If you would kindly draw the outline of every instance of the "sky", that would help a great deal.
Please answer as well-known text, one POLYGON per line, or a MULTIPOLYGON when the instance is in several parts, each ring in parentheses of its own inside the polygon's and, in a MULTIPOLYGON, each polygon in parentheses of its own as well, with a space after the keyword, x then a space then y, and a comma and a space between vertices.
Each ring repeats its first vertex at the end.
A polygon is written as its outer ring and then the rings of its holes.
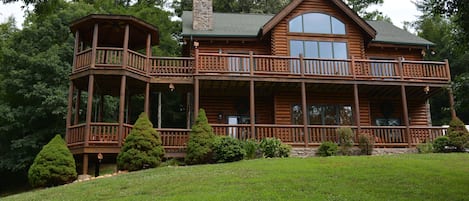
MULTIPOLYGON (((376 9, 380 11, 391 18, 393 23, 397 26, 403 28, 403 21, 415 21, 421 13, 417 10, 415 5, 411 1, 413 0, 384 0, 384 4, 381 6, 373 6, 368 9, 370 10, 374 10, 376 9)), ((10 16, 14 16, 17 22, 17 26, 20 27, 24 20, 23 18, 24 12, 21 8, 24 4, 20 2, 15 2, 17 3, 3 4, 0 3, 0 23, 5 22, 10 16)))

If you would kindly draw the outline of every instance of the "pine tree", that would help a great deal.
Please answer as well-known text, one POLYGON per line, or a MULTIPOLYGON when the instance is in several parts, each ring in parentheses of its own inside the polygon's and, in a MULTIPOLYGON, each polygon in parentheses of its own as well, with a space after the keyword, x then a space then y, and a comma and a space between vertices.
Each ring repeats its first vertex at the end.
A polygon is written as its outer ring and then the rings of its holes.
POLYGON ((164 150, 161 139, 160 135, 153 127, 152 123, 150 122, 146 113, 141 113, 134 126, 130 133, 125 140, 125 142, 120 152, 117 157, 117 164, 119 169, 124 170, 134 171, 143 169, 148 168, 153 168, 158 166, 161 162, 162 158, 164 155, 164 150))
POLYGON ((45 145, 36 157, 28 172, 28 176, 30 183, 33 187, 43 187, 60 185, 68 183, 76 179, 77 175, 75 162, 73 156, 67 147, 64 140, 62 139, 60 135, 56 135, 49 143, 45 145))
POLYGON ((216 137, 211 126, 209 124, 204 109, 200 109, 199 113, 190 133, 189 141, 187 147, 185 162, 188 164, 200 164, 209 163, 213 162, 213 150, 216 137))

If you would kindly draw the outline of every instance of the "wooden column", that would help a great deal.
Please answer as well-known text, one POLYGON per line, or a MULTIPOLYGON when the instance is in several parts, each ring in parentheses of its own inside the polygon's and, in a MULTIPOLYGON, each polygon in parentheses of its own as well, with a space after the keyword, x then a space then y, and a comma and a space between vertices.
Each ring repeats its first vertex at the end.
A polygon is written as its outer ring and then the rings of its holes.
POLYGON ((89 134, 90 136, 91 129, 92 111, 92 107, 94 91, 94 76, 92 73, 90 76, 89 74, 88 93, 87 107, 86 120, 86 129, 84 138, 85 142, 85 146, 88 146, 89 134))
POLYGON ((410 130, 410 124, 408 114, 407 99, 406 94, 406 90, 404 85, 401 85, 401 93, 402 105, 404 120, 406 128, 407 129, 405 129, 408 142, 408 146, 411 147, 412 143, 411 141, 410 130))
POLYGON ((150 90, 150 84, 148 81, 146 84, 145 96, 144 103, 144 111, 148 116, 149 118, 150 114, 149 104, 150 90))
POLYGON ((199 82, 200 82, 198 78, 196 76, 194 79, 194 120, 196 120, 199 112, 199 82))
POLYGON ((254 70, 255 72, 254 66, 254 62, 253 51, 249 51, 249 65, 250 75, 251 77, 254 76, 254 70))
POLYGON ((448 90, 449 102, 450 106, 451 118, 456 120, 457 116, 455 109, 455 104, 454 100, 453 91, 451 87, 448 90))
POLYGON ((403 58, 401 57, 399 57, 398 60, 399 71, 400 75, 400 79, 403 80, 404 80, 404 75, 403 62, 402 64, 403 58))
POLYGON ((73 99, 74 89, 74 85, 72 81, 70 81, 69 91, 68 100, 67 110, 66 125, 66 129, 65 140, 68 144, 69 133, 69 130, 71 125, 72 111, 73 99))
POLYGON ((162 92, 159 92, 158 95, 158 126, 156 126, 160 129, 162 126, 162 122, 161 118, 162 116, 161 114, 162 104, 161 100, 162 102, 162 92))
POLYGON ((77 96, 76 97, 75 110, 74 125, 78 124, 79 122, 79 114, 81 102, 81 90, 78 90, 77 96))
POLYGON ((96 55, 98 39, 98 33, 99 25, 96 23, 94 26, 93 32, 92 47, 91 63, 90 66, 92 68, 94 68, 96 64, 96 55))
POLYGON ((254 139, 255 139, 255 85, 254 80, 251 79, 250 82, 250 120, 251 138, 254 139))
POLYGON ((359 103, 359 93, 358 84, 354 84, 354 100, 355 116, 355 120, 357 128, 357 135, 355 136, 359 137, 358 136, 361 132, 360 112, 359 103))
POLYGON ((120 147, 122 145, 123 137, 123 133, 124 115, 125 102, 126 90, 126 77, 124 74, 121 78, 120 94, 119 107, 119 125, 118 142, 120 147))
POLYGON ((128 63, 128 51, 129 35, 129 24, 126 24, 124 37, 123 46, 123 54, 122 67, 125 69, 128 63))
POLYGON ((301 77, 305 77, 305 71, 304 58, 303 54, 299 54, 300 70, 301 77))
POLYGON ((79 43, 80 43, 79 37, 79 33, 78 29, 75 33, 75 39, 74 50, 73 61, 72 66, 73 72, 76 68, 76 59, 79 49, 79 43))
POLYGON ((304 139, 305 147, 308 147, 309 139, 308 131, 307 110, 307 99, 306 88, 306 84, 303 80, 301 83, 301 90, 302 106, 303 120, 303 124, 304 128, 303 129, 304 135, 304 139))
POLYGON ((191 105, 191 97, 190 92, 187 92, 186 99, 186 128, 189 129, 191 128, 191 108, 192 110, 191 105))
POLYGON ((83 165, 82 169, 83 173, 81 174, 86 175, 88 174, 88 154, 83 154, 83 162, 82 166, 83 165))
POLYGON ((151 44, 151 35, 150 32, 147 36, 146 47, 146 74, 149 75, 150 71, 150 70, 152 66, 150 59, 151 55, 152 57, 151 44))

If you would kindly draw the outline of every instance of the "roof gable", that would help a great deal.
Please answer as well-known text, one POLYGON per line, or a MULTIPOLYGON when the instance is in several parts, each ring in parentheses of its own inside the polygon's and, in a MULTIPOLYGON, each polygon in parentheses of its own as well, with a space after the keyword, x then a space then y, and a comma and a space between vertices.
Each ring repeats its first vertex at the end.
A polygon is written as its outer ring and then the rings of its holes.
MULTIPOLYGON (((371 37, 369 38, 374 38, 376 35, 376 31, 364 20, 360 17, 352 10, 341 0, 329 0, 333 3, 351 19, 366 33, 371 37)), ((287 6, 271 19, 263 26, 262 27, 260 32, 262 36, 266 35, 268 33, 290 13, 300 5, 301 3, 305 1, 306 0, 294 0, 289 4, 287 6)))

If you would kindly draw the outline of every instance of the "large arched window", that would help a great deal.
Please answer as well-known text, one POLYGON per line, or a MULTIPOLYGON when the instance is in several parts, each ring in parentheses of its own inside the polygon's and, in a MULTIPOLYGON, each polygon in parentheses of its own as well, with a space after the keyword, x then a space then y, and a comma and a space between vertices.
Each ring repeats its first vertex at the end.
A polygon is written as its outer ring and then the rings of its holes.
POLYGON ((345 34, 345 24, 334 17, 325 14, 319 13, 308 13, 296 17, 289 21, 289 32, 305 33, 328 34, 345 34))

